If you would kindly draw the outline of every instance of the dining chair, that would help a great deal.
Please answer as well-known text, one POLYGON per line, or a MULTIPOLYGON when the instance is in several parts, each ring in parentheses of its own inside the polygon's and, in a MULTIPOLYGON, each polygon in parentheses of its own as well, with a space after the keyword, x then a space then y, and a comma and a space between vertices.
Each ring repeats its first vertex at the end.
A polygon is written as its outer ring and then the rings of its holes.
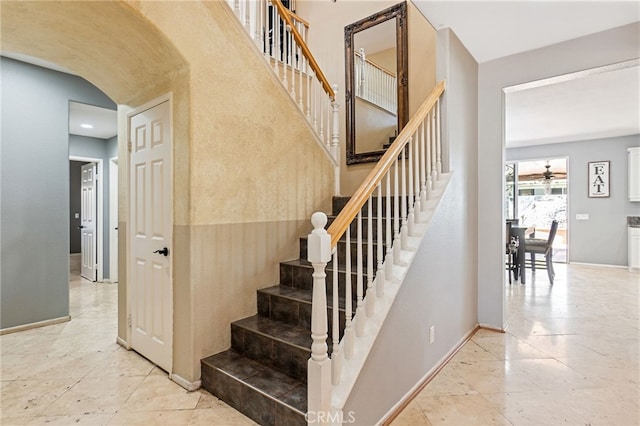
POLYGON ((506 226, 506 242, 505 246, 506 260, 506 265, 508 272, 509 280, 509 284, 513 283, 512 282, 512 273, 515 280, 518 278, 518 262, 517 257, 518 249, 519 245, 518 238, 511 235, 511 228, 513 223, 507 219, 506 226))
MULTIPOLYGON (((535 273, 536 265, 536 254, 544 255, 545 259, 544 267, 546 267, 550 283, 553 284, 555 275, 552 259, 553 251, 552 245, 557 231, 558 223, 557 219, 552 221, 550 232, 547 239, 526 238, 524 242, 525 252, 530 254, 530 263, 532 271, 532 274, 535 273)), ((538 266, 543 266, 542 264, 538 264, 538 266)))

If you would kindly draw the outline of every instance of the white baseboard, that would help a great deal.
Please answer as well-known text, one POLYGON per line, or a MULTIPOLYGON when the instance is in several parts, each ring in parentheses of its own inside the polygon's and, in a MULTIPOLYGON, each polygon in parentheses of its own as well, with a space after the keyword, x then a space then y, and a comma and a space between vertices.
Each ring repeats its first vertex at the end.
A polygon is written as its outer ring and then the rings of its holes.
POLYGON ((200 388, 201 386, 201 380, 197 380, 193 382, 191 382, 174 373, 175 374, 170 374, 170 379, 185 389, 190 392, 194 391, 200 388))
POLYGON ((127 341, 118 336, 116 340, 116 343, 128 350, 132 349, 131 348, 127 341))
POLYGON ((593 263, 575 262, 570 262, 571 265, 575 265, 593 267, 617 268, 627 269, 628 267, 624 265, 620 265, 600 264, 593 263))
POLYGON ((376 425, 389 425, 401 412, 428 384, 435 376, 455 355, 472 336, 481 328, 485 328, 480 325, 476 325, 463 336, 450 351, 446 354, 405 394, 382 418, 376 425))
POLYGON ((0 329, 0 335, 10 334, 13 333, 41 327, 57 324, 70 321, 71 317, 69 316, 62 317, 41 321, 8 328, 0 329))
POLYGON ((507 327, 506 325, 504 328, 502 328, 486 324, 480 323, 477 325, 482 329, 487 329, 493 331, 504 333, 507 327))

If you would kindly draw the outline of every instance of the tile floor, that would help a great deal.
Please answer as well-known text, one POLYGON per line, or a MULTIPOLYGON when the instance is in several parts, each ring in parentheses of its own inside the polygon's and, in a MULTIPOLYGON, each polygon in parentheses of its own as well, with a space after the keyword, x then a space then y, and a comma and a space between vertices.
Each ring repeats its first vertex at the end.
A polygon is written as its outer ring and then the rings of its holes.
POLYGON ((1 361, 0 386, 0 424, 4 426, 15 425, 159 425, 255 425, 255 423, 203 390, 188 392, 167 378, 167 374, 134 352, 125 350, 114 342, 117 331, 117 284, 91 283, 74 275, 70 284, 70 312, 73 320, 66 323, 0 336, 1 361))
MULTIPOLYGON (((527 279, 528 285, 514 284, 506 289, 510 324, 507 333, 480 330, 393 422, 394 426, 445 425, 602 425, 628 426, 640 424, 639 321, 640 276, 619 269, 557 264, 555 285, 550 288, 544 270, 527 279)), ((115 343, 117 288, 112 284, 92 284, 77 278, 70 283, 70 307, 73 320, 67 323, 1 336, 0 425, 84 424, 89 425, 241 425, 255 424, 205 391, 188 392, 167 379, 167 375, 134 352, 126 351, 115 343)))
POLYGON ((526 286, 515 283, 506 289, 510 325, 505 333, 481 330, 471 339, 393 422, 393 426, 448 425, 587 425, 636 426, 640 424, 640 322, 639 317, 640 275, 628 273, 625 269, 556 264, 555 284, 550 288, 546 271, 539 271, 532 277, 529 269, 526 286))

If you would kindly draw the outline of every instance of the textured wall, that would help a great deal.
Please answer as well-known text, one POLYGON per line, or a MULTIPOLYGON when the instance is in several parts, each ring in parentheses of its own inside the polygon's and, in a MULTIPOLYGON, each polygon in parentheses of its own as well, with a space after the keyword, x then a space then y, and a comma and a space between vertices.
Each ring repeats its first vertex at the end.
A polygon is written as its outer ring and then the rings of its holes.
POLYGON ((314 210, 328 210, 333 189, 333 168, 325 152, 315 140, 293 101, 289 97, 225 4, 221 2, 142 2, 136 5, 175 45, 190 64, 191 118, 189 219, 187 225, 176 221, 176 268, 174 272, 176 321, 174 335, 176 339, 176 372, 189 380, 196 380, 200 374, 199 359, 227 348, 230 341, 229 321, 256 313, 255 289, 277 284, 278 261, 292 258, 302 229, 300 224, 307 222, 314 210), (258 251, 261 256, 247 256, 258 251))

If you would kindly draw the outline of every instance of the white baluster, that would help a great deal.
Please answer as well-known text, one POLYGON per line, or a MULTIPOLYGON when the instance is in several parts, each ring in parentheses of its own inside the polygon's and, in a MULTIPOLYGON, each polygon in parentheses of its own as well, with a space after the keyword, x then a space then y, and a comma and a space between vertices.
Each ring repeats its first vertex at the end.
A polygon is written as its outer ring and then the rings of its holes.
POLYGON ((354 347, 354 331, 352 321, 353 314, 352 303, 353 298, 352 293, 351 264, 352 260, 351 255, 351 242, 350 231, 351 223, 346 230, 345 271, 345 329, 343 338, 344 342, 344 355, 346 359, 350 359, 353 357, 354 347))
POLYGON ((385 200, 386 204, 386 246, 385 269, 385 280, 389 281, 392 279, 393 265, 392 232, 391 196, 391 174, 389 170, 386 175, 386 196, 385 200))
POLYGON ((304 62, 305 58, 303 57, 302 52, 300 47, 298 47, 298 58, 299 80, 299 100, 298 105, 301 111, 304 111, 303 96, 303 70, 304 62))
POLYGON ((328 150, 331 151, 332 133, 332 129, 331 124, 333 120, 333 112, 331 103, 331 99, 326 93, 322 96, 326 96, 325 100, 326 110, 326 122, 325 126, 326 140, 325 144, 328 150))
POLYGON ((440 124, 441 126, 440 103, 439 98, 436 102, 436 113, 437 117, 436 122, 436 165, 437 179, 439 180, 442 173, 441 145, 441 131, 440 124))
POLYGON ((296 44, 292 32, 289 32, 288 38, 289 40, 289 44, 288 48, 289 54, 288 53, 289 59, 289 63, 290 63, 289 67, 291 74, 291 95, 293 100, 296 101, 295 83, 295 79, 296 75, 294 63, 295 57, 295 47, 297 47, 297 42, 296 44))
POLYGON ((317 212, 312 215, 311 221, 314 228, 308 238, 308 259, 313 267, 313 289, 311 331, 312 342, 311 351, 311 357, 308 361, 308 411, 316 413, 329 413, 331 408, 331 361, 328 356, 327 340, 327 313, 325 271, 326 264, 331 260, 331 237, 324 228, 327 222, 327 216, 321 212, 317 212))
POLYGON ((332 128, 331 152, 334 159, 339 163, 340 158, 339 135, 340 128, 339 127, 339 121, 340 117, 339 112, 339 104, 337 103, 338 95, 338 85, 334 83, 333 88, 334 94, 334 98, 331 103, 333 123, 331 128, 332 128))
POLYGON ((259 1, 256 8, 257 18, 256 31, 258 35, 257 40, 259 40, 259 47, 264 55, 268 51, 267 47, 265 43, 265 20, 265 13, 266 5, 265 1, 259 1))
POLYGON ((436 139, 436 126, 435 111, 433 108, 431 111, 431 134, 432 132, 431 141, 431 173, 432 189, 434 188, 434 184, 438 181, 437 168, 437 156, 436 149, 437 151, 436 144, 437 146, 436 139))
POLYGON ((249 34, 251 34, 250 23, 250 5, 248 1, 244 1, 244 26, 248 31, 249 34))
POLYGON ((257 44, 259 41, 259 11, 261 2, 251 2, 252 8, 250 6, 250 12, 252 12, 251 23, 252 30, 251 33, 252 38, 257 44))
POLYGON ((421 149, 420 160, 420 176, 421 190, 420 194, 421 204, 421 208, 422 212, 426 212, 427 190, 427 177, 426 166, 425 164, 427 155, 426 137, 425 130, 426 124, 423 119, 421 126, 421 138, 420 145, 421 149))
POLYGON ((433 124, 431 118, 431 112, 427 116, 427 131, 426 154, 427 152, 426 160, 427 186, 426 184, 427 192, 427 199, 432 200, 433 196, 432 189, 433 191, 432 170, 432 164, 436 161, 432 159, 432 152, 433 134, 432 130, 433 124))
POLYGON ((317 80, 315 74, 315 70, 313 73, 314 78, 313 79, 313 90, 312 109, 313 123, 313 127, 316 132, 318 132, 318 122, 317 120, 318 110, 317 106, 318 102, 318 97, 317 80))
POLYGON ((272 19, 271 38, 271 56, 274 62, 273 67, 274 65, 274 72, 279 79, 279 73, 277 51, 277 36, 278 30, 279 16, 275 5, 273 5, 272 10, 272 19))
MULTIPOLYGON (((414 197, 414 189, 413 156, 413 148, 414 138, 410 138, 406 148, 408 152, 408 159, 405 161, 408 161, 408 180, 407 184, 408 188, 408 206, 409 204, 408 213, 407 226, 409 235, 415 235, 414 197)), ((417 135, 414 133, 414 137, 417 135)))
POLYGON ((415 189, 414 200, 414 219, 415 223, 421 222, 422 219, 421 214, 421 193, 420 170, 420 149, 422 134, 422 124, 420 124, 416 133, 417 138, 414 142, 414 152, 413 156, 414 160, 414 182, 413 184, 415 189))
POLYGON ((332 363, 332 383, 337 386, 340 382, 342 359, 339 342, 340 337, 339 320, 339 289, 338 266, 339 262, 337 246, 333 254, 333 279, 332 316, 332 336, 333 348, 331 357, 332 363))
POLYGON ((317 99, 317 108, 319 112, 319 136, 320 140, 324 143, 324 116, 323 99, 323 95, 324 91, 322 87, 322 84, 317 81, 318 90, 317 93, 318 94, 317 99))
POLYGON ((311 71, 310 73, 308 61, 305 57, 305 66, 307 71, 306 78, 307 87, 306 96, 307 105, 306 113, 306 117, 309 123, 311 123, 311 89, 312 91, 311 82, 313 77, 311 71))
POLYGON ((373 218, 372 209, 373 197, 370 197, 367 203, 368 207, 367 212, 367 267, 367 278, 366 309, 367 317, 371 317, 375 310, 376 293, 373 273, 374 269, 373 262, 374 264, 373 255, 373 244, 374 240, 373 235, 373 218))
POLYGON ((356 336, 361 337, 364 333, 365 319, 365 315, 363 301, 363 295, 364 291, 363 286, 363 263, 362 240, 362 214, 360 211, 357 216, 357 262, 356 266, 357 270, 356 281, 356 302, 357 300, 356 308, 356 336))
POLYGON ((384 252, 383 236, 382 203, 382 183, 380 182, 377 187, 377 264, 376 283, 377 297, 382 297, 384 293, 385 276, 383 264, 384 252))
POLYGON ((394 190, 393 194, 394 202, 394 210, 393 212, 394 228, 393 255, 393 259, 394 264, 399 265, 401 264, 400 255, 401 246, 400 225, 400 217, 399 194, 399 175, 398 170, 399 168, 398 161, 396 158, 394 165, 394 190))
POLYGON ((291 32, 291 27, 283 20, 284 32, 282 35, 282 44, 279 51, 281 52, 282 58, 283 79, 282 81, 283 85, 287 90, 288 86, 288 70, 287 66, 288 60, 288 44, 289 36, 291 32))
POLYGON ((407 222, 408 218, 407 207, 407 183, 406 162, 407 164, 406 155, 406 148, 403 148, 401 155, 402 160, 401 173, 401 190, 402 190, 400 202, 401 202, 401 218, 402 222, 401 229, 401 247, 404 251, 408 249, 408 227, 407 222))

